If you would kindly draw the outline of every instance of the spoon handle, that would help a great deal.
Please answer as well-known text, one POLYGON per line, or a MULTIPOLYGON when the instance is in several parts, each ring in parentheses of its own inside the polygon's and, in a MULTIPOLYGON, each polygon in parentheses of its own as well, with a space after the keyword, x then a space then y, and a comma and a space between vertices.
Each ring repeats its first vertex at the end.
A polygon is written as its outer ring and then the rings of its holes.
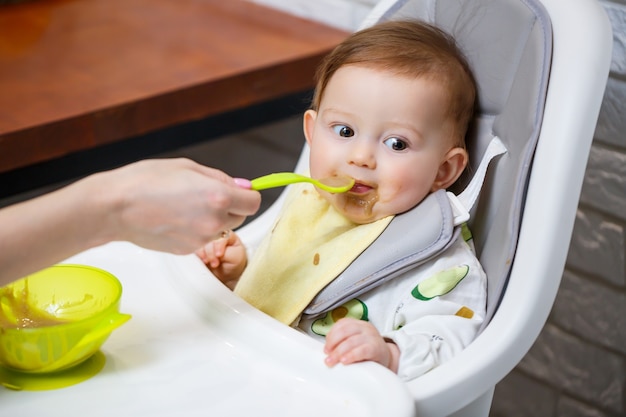
POLYGON ((274 173, 259 177, 255 179, 251 180, 251 189, 259 191, 260 190, 268 189, 269 188, 280 187, 299 182, 311 182, 311 178, 290 172, 280 172, 278 173, 274 173))

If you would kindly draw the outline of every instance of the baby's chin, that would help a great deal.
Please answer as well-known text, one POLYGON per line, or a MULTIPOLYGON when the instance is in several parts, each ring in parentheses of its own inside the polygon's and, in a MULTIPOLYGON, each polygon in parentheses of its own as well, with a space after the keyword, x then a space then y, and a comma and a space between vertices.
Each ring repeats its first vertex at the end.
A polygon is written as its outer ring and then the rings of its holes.
POLYGON ((383 218, 387 217, 393 213, 380 212, 380 208, 376 204, 378 200, 377 196, 367 196, 348 194, 344 194, 342 195, 336 195, 329 198, 330 202, 337 211, 354 223, 359 224, 364 224, 371 223, 383 218))
POLYGON ((365 224, 372 223, 376 221, 389 216, 390 215, 381 215, 375 216, 373 215, 368 217, 366 216, 356 216, 349 214, 344 213, 345 218, 346 217, 352 222, 356 224, 365 224))

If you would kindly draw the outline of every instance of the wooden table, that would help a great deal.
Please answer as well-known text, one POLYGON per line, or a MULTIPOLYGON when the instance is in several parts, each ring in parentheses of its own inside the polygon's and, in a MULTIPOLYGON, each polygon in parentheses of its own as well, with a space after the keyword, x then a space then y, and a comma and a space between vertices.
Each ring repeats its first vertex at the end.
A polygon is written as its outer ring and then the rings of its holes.
MULTIPOLYGON (((20 4, 0 6, 0 182, 5 186, 17 178, 1 174, 20 171, 24 168, 110 144, 241 110, 312 89, 314 71, 321 58, 346 36, 345 32, 242 0, 32 0, 20 4)), ((199 132, 198 136, 210 136, 212 132, 199 132)))

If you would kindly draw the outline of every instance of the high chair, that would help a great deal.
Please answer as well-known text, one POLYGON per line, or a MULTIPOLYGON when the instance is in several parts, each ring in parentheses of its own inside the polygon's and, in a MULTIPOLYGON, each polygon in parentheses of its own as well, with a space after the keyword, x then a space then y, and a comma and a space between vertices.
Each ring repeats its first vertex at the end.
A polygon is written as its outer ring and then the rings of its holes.
MULTIPOLYGON (((364 21, 362 27, 393 19, 417 18, 436 24, 454 36, 470 62, 479 88, 479 111, 467 142, 472 160, 470 172, 475 172, 491 139, 496 135, 505 144, 506 153, 493 159, 489 167, 480 196, 473 209, 470 224, 481 262, 488 276, 488 297, 487 324, 474 342, 457 357, 407 384, 419 416, 488 416, 495 386, 525 355, 543 327, 556 295, 563 270, 589 150, 609 70, 612 44, 610 24, 599 2, 592 0, 561 1, 550 0, 381 0, 364 21)), ((281 199, 262 216, 239 232, 250 246, 259 240, 278 209, 281 199)), ((296 170, 306 171, 308 156, 305 147, 296 170)), ((462 191, 470 178, 461 178, 454 191, 462 191)))
MULTIPOLYGON (((479 112, 468 140, 472 173, 481 173, 480 163, 494 136, 500 139, 507 152, 492 159, 470 221, 479 256, 488 276, 488 324, 468 347, 450 361, 405 384, 385 368, 371 362, 325 368, 322 344, 252 308, 219 283, 195 255, 175 256, 146 250, 124 242, 115 242, 78 254, 67 262, 89 264, 112 272, 123 283, 122 310, 134 316, 102 346, 106 362, 101 372, 85 382, 56 391, 0 391, 0 415, 82 416, 133 416, 210 415, 325 416, 488 416, 495 385, 521 360, 539 334, 554 301, 563 270, 587 158, 609 70, 611 54, 611 29, 600 3, 595 0, 381 0, 362 26, 389 19, 416 18, 428 20, 450 32, 467 55, 479 87, 479 112)), ((284 193, 267 211, 238 231, 246 246, 253 251, 272 224, 284 199, 284 193)), ((304 147, 296 171, 307 171, 308 148, 304 147)), ((453 191, 460 192, 469 184, 470 177, 462 179, 453 191)))

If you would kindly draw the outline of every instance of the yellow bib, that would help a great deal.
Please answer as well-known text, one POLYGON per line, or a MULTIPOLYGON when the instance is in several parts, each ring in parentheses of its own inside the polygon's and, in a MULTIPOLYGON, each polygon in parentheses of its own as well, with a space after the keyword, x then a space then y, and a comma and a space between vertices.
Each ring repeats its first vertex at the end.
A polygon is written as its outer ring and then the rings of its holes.
POLYGON ((254 255, 235 288, 235 293, 260 310, 289 325, 295 322, 317 293, 336 277, 383 232, 394 216, 389 216, 372 223, 360 225, 352 222, 339 213, 309 184, 296 184, 291 187, 284 204, 282 212, 272 230, 265 238, 254 255))

